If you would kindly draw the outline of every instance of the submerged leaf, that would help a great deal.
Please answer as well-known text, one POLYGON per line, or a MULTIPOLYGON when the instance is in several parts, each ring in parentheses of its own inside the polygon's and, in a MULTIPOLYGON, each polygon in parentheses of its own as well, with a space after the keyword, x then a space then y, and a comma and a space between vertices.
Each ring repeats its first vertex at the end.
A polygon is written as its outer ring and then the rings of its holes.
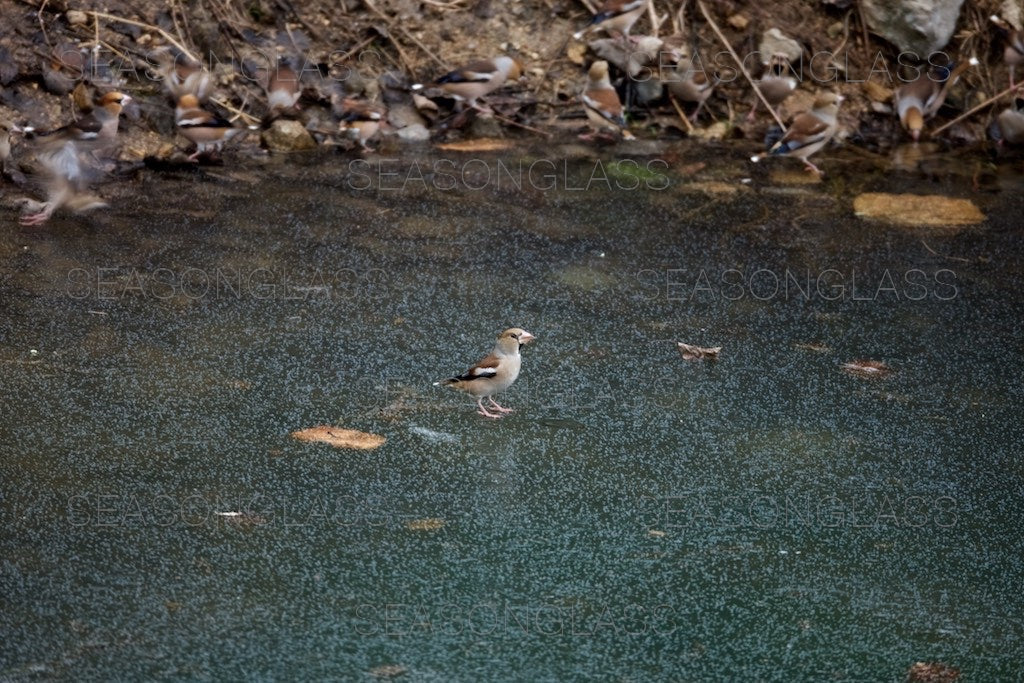
POLYGON ((717 360, 719 354, 723 347, 703 347, 677 342, 677 348, 682 358, 689 361, 706 359, 713 360, 717 360))
POLYGON ((959 678, 960 671, 954 667, 939 663, 917 662, 909 668, 907 675, 907 680, 917 683, 949 683, 959 678))
POLYGON ((864 193, 855 198, 853 205, 855 216, 879 220, 899 225, 923 227, 960 226, 977 224, 984 221, 985 216, 971 200, 935 195, 930 196, 910 194, 864 193))
POLYGON ((408 530, 417 531, 434 531, 440 529, 445 525, 445 520, 438 518, 423 518, 425 519, 408 520, 405 525, 408 530))
POLYGON ((383 665, 375 667, 368 672, 371 676, 379 678, 393 678, 398 677, 406 673, 407 669, 401 665, 393 664, 388 665, 383 665))
POLYGON ((323 425, 292 432, 291 436, 301 441, 326 443, 335 447, 368 450, 376 449, 386 442, 386 438, 382 436, 328 425, 323 425))
POLYGON ((510 149, 512 145, 511 141, 495 138, 479 138, 441 144, 437 145, 438 149, 446 151, 469 152, 477 152, 500 151, 510 149))
POLYGON ((892 373, 892 369, 883 362, 871 360, 855 360, 841 365, 842 369, 850 374, 861 377, 879 378, 887 376, 892 373))

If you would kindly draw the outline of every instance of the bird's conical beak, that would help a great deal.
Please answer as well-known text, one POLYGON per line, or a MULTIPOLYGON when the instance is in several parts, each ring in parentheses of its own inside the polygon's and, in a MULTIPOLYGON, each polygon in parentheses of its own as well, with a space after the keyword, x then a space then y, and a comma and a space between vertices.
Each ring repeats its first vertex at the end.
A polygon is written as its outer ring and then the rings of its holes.
POLYGON ((526 344, 534 340, 535 336, 528 332, 525 331, 520 335, 519 340, 520 344, 526 344))

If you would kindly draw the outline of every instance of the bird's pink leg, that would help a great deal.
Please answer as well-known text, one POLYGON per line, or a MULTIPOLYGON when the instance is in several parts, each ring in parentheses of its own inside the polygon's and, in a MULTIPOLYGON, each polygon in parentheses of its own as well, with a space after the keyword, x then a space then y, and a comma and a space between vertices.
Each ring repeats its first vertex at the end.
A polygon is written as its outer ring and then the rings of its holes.
POLYGON ((704 100, 698 103, 697 108, 689 118, 690 118, 691 123, 696 123, 699 115, 704 104, 704 100))
POLYGON ((493 408, 497 410, 502 413, 509 413, 514 412, 513 409, 503 407, 498 404, 492 397, 488 397, 488 399, 493 408))
POLYGON ((759 98, 755 97, 753 105, 751 109, 746 118, 747 123, 753 123, 756 118, 756 112, 759 102, 759 98))
POLYGON ((824 177, 824 172, 819 169, 818 167, 808 160, 804 159, 803 161, 806 166, 806 170, 815 173, 820 177, 824 177))
POLYGON ((47 203, 42 211, 36 213, 23 215, 20 219, 20 224, 26 226, 36 226, 45 223, 52 215, 56 207, 50 203, 47 203))
POLYGON ((502 417, 502 415, 489 412, 484 407, 482 402, 483 398, 481 397, 478 401, 478 414, 490 418, 497 419, 502 417))

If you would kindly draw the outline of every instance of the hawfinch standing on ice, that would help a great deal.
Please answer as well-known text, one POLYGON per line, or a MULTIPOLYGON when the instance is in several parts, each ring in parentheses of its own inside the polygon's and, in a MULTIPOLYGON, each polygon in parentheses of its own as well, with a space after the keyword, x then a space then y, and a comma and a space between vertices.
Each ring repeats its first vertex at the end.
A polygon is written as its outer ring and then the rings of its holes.
POLYGON ((513 410, 501 406, 493 399, 493 395, 507 389, 518 377, 521 366, 520 349, 526 344, 535 339, 534 335, 520 328, 512 328, 506 330, 499 335, 495 346, 491 353, 463 374, 459 376, 437 382, 435 386, 449 386, 477 398, 478 413, 489 418, 499 418, 513 410), (492 413, 485 408, 483 402, 484 397, 488 399, 491 406, 498 413, 492 413))

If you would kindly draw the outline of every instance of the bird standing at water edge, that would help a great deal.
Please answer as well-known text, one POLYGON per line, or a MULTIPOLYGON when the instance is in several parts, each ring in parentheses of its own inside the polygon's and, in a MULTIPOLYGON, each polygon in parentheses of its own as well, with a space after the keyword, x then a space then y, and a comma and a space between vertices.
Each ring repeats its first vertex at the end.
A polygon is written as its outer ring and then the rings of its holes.
MULTIPOLYGON (((824 173, 808 159, 812 155, 824 147, 834 136, 838 128, 837 116, 840 103, 844 98, 840 95, 826 91, 817 97, 811 111, 798 114, 794 119, 785 135, 768 152, 773 155, 793 156, 802 160, 807 168, 820 176, 824 173)), ((755 162, 760 160, 759 155, 750 159, 755 162)))
POLYGON ((584 134, 579 137, 589 140, 605 131, 620 132, 623 138, 629 140, 635 139, 632 133, 627 129, 622 105, 617 93, 611 84, 608 69, 608 61, 598 61, 591 65, 588 74, 588 81, 581 98, 588 119, 598 133, 584 134))
MULTIPOLYGON (((509 80, 516 80, 522 76, 523 65, 512 57, 501 56, 494 59, 475 61, 442 76, 432 83, 450 96, 465 102, 472 108, 483 113, 490 113, 479 105, 476 101, 501 87, 509 80)), ((416 91, 424 87, 420 84, 412 85, 412 90, 416 91)))
POLYGON ((978 64, 978 59, 973 58, 952 68, 948 66, 921 71, 915 79, 906 83, 895 90, 894 95, 896 110, 901 124, 916 143, 919 139, 925 120, 934 116, 942 106, 951 88, 967 68, 978 64))
POLYGON ((989 18, 1006 43, 1004 48, 1003 59, 1009 70, 1009 87, 1013 88, 1015 84, 1015 73, 1016 67, 1024 64, 1024 31, 1014 29, 998 15, 993 15, 989 18))
POLYGON ((47 221, 58 208, 67 204, 77 211, 83 211, 104 206, 102 200, 84 193, 90 180, 101 174, 100 165, 95 155, 114 147, 119 125, 119 117, 125 104, 131 101, 131 97, 119 92, 108 92, 100 98, 95 109, 77 121, 52 132, 38 135, 43 148, 38 157, 46 175, 47 201, 39 206, 37 211, 21 216, 21 225, 39 225, 47 221))
POLYGON ((181 97, 175 112, 176 124, 181 135, 196 145, 196 151, 188 157, 188 161, 197 161, 201 155, 219 152, 223 145, 233 138, 246 132, 246 129, 236 128, 232 124, 201 108, 195 95, 187 94, 181 97))
POLYGON ((520 328, 510 328, 500 334, 491 353, 460 376, 436 382, 434 386, 449 386, 477 398, 478 414, 490 418, 499 418, 513 411, 500 405, 494 400, 493 395, 505 390, 514 383, 519 374, 521 366, 520 350, 526 344, 534 340, 534 335, 520 328), (483 402, 484 397, 488 399, 491 406, 498 413, 492 413, 485 408, 483 402))

